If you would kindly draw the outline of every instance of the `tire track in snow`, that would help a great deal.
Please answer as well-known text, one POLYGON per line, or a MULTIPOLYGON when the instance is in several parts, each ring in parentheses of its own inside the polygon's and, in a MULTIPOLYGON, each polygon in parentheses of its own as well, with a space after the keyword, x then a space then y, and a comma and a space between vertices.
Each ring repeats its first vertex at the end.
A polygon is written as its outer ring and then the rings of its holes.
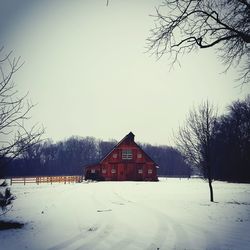
MULTIPOLYGON (((141 210, 148 211, 148 214, 154 217, 156 222, 158 222, 158 229, 154 236, 152 243, 146 249, 150 250, 159 248, 162 249, 202 249, 199 247, 197 247, 196 240, 200 241, 202 248, 213 249, 216 245, 216 250, 222 249, 221 240, 213 231, 209 230, 205 227, 200 226, 196 223, 188 223, 181 221, 176 216, 169 216, 167 213, 167 207, 166 209, 166 213, 161 211, 157 207, 153 207, 150 203, 145 203, 145 201, 140 201, 139 203, 135 201, 135 204, 141 207, 141 210), (213 238, 213 243, 208 239, 213 238), (165 234, 161 232, 165 232, 165 234)), ((119 192, 119 196, 125 200, 129 200, 125 197, 119 192)), ((136 198, 132 200, 137 200, 136 198)))
MULTIPOLYGON (((188 246, 190 246, 190 241, 186 232, 178 221, 174 220, 170 217, 154 208, 147 206, 137 202, 133 202, 133 205, 136 210, 145 212, 148 214, 149 222, 149 226, 154 221, 157 226, 157 232, 151 238, 146 238, 151 241, 145 249, 149 250, 161 248, 166 249, 175 249, 178 244, 178 239, 185 242, 185 246, 181 246, 181 249, 185 249, 188 246)), ((115 194, 123 201, 131 202, 131 199, 124 198, 122 194, 115 191, 115 194)), ((123 239, 115 245, 120 246, 129 239, 123 239)), ((111 248, 114 250, 119 249, 114 247, 111 248)), ((132 244, 132 238, 129 243, 132 244)), ((120 250, 124 248, 119 248, 120 250)), ((124 249, 127 249, 126 246, 124 249)))
POLYGON ((112 234, 113 228, 111 225, 105 225, 100 227, 95 231, 91 232, 88 236, 88 237, 83 238, 76 244, 74 244, 78 246, 73 248, 76 250, 84 250, 88 249, 92 250, 97 249, 101 249, 103 248, 99 248, 99 245, 112 234))
POLYGON ((80 233, 82 234, 79 234, 71 238, 56 245, 52 247, 48 248, 48 250, 57 250, 64 249, 69 247, 77 241, 84 239, 85 235, 85 233, 80 233))
MULTIPOLYGON (((99 217, 96 211, 97 216, 96 216, 92 218, 96 219, 89 224, 87 225, 82 224, 80 219, 81 213, 74 211, 74 216, 76 225, 78 225, 78 228, 79 234, 77 234, 68 239, 61 242, 47 249, 50 250, 73 249, 93 249, 90 247, 91 248, 86 248, 92 242, 95 242, 96 238, 101 238, 104 236, 103 235, 107 234, 111 231, 111 227, 107 223, 103 223, 103 221, 100 216, 99 217)), ((95 188, 88 190, 91 192, 86 195, 86 193, 85 192, 85 196, 80 196, 75 200, 76 204, 71 204, 71 208, 82 202, 87 202, 83 199, 87 196, 87 197, 91 197, 88 201, 88 205, 90 205, 90 208, 94 208, 98 206, 97 203, 98 203, 96 199, 95 198, 95 188)), ((70 192, 65 192, 63 198, 67 200, 68 196, 73 194, 70 192)))
POLYGON ((120 208, 124 206, 131 201, 125 200, 121 197, 114 191, 110 193, 110 189, 108 187, 106 195, 98 196, 98 190, 95 190, 92 194, 92 199, 98 209, 97 211, 103 211, 103 213, 98 213, 102 226, 98 229, 98 233, 93 234, 93 237, 84 240, 80 246, 75 250, 84 250, 89 249, 102 250, 103 248, 111 250, 117 250, 128 249, 128 247, 131 243, 131 237, 126 237, 125 234, 119 235, 117 231, 118 227, 120 228, 126 228, 130 233, 134 234, 134 230, 130 227, 128 230, 126 227, 127 225, 122 222, 119 218, 119 214, 120 208), (122 236, 121 241, 120 237, 122 236))
POLYGON ((168 249, 197 249, 196 245, 191 244, 186 224, 184 228, 183 225, 171 217, 146 203, 145 204, 137 199, 133 196, 128 198, 121 192, 124 190, 119 190, 120 186, 111 192, 110 188, 105 187, 104 192, 99 192, 99 187, 93 185, 89 194, 91 198, 92 206, 96 211, 96 217, 97 219, 78 234, 67 240, 49 249, 50 250, 68 249, 81 250, 100 250, 105 249, 114 250, 141 249, 145 250, 168 249), (152 226, 151 234, 146 234, 142 231, 152 226), (130 216, 139 219, 132 222, 127 220, 130 216), (102 211, 108 210, 110 211, 97 213, 97 210, 102 211), (143 221, 145 217, 147 221, 143 221), (94 230, 88 230, 92 228, 94 230))
MULTIPOLYGON (((159 244, 159 249, 163 248, 164 249, 190 249, 194 250, 203 249, 217 249, 215 250, 226 249, 221 247, 221 239, 213 232, 204 228, 199 225, 192 223, 192 224, 179 221, 171 217, 160 211, 156 208, 150 208, 154 212, 156 216, 159 216, 159 221, 165 220, 169 228, 170 232, 166 233, 166 240, 165 238, 166 245, 162 244, 159 244), (169 238, 168 234, 174 236, 174 240, 169 245, 169 238), (213 239, 212 242, 208 239, 213 239)), ((161 235, 158 241, 161 241, 162 236, 161 235)), ((147 250, 152 249, 151 247, 147 250)))
POLYGON ((144 207, 144 208, 149 210, 152 215, 153 213, 153 215, 158 223, 158 230, 155 234, 153 239, 153 243, 147 248, 147 250, 151 250, 152 248, 152 244, 157 246, 157 248, 162 249, 189 249, 190 245, 190 240, 186 232, 183 227, 179 222, 175 220, 163 213, 154 209, 148 207, 144 207), (185 244, 180 246, 177 239, 181 239, 181 242, 185 242, 185 244))
MULTIPOLYGON (((91 207, 96 211, 91 211, 97 214, 93 217, 96 218, 95 223, 88 226, 89 229, 85 231, 77 236, 73 237, 75 241, 71 240, 64 243, 70 243, 70 245, 66 245, 71 249, 77 250, 84 249, 82 250, 91 249, 103 249, 98 247, 103 242, 112 234, 113 230, 113 225, 110 221, 112 216, 112 210, 107 202, 104 203, 105 197, 101 196, 102 197, 98 196, 99 192, 98 191, 98 186, 92 185, 91 193, 89 195, 92 205, 91 207)), ((54 250, 58 250, 61 248, 53 249, 54 250)))
MULTIPOLYGON (((146 212, 146 221, 147 221, 146 225, 149 229, 152 225, 156 225, 157 230, 156 234, 149 235, 146 238, 149 243, 145 245, 145 238, 144 240, 144 244, 143 249, 147 249, 149 250, 156 249, 162 246, 166 239, 164 236, 163 232, 168 232, 172 229, 165 223, 162 222, 164 221, 160 215, 158 214, 160 213, 156 214, 154 210, 135 201, 131 201, 131 199, 128 199, 123 196, 120 192, 114 190, 114 194, 122 201, 127 203, 127 205, 130 205, 131 213, 136 212, 138 217, 139 216, 140 216, 142 210, 143 212, 144 216, 146 212)), ((129 250, 130 248, 135 249, 142 249, 140 243, 136 239, 138 236, 140 239, 141 230, 142 232, 144 228, 139 224, 135 221, 134 223, 137 223, 137 227, 140 226, 138 227, 136 232, 134 228, 133 230, 133 234, 130 234, 130 237, 124 237, 119 241, 113 245, 110 249, 114 250, 119 249, 128 249, 128 244, 130 245, 129 250)), ((131 231, 128 227, 127 230, 129 232, 131 231)), ((130 215, 129 213, 128 216, 130 215)))

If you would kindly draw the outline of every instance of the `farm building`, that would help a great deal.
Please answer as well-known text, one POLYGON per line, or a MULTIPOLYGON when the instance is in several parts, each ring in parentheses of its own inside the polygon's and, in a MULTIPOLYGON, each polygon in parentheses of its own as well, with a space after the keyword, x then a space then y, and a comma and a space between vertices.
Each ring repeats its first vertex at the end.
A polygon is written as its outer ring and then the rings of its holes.
POLYGON ((140 146, 135 143, 134 138, 134 134, 131 132, 123 138, 99 163, 91 165, 85 167, 85 179, 101 180, 106 181, 158 181, 157 172, 158 165, 144 152, 140 146))

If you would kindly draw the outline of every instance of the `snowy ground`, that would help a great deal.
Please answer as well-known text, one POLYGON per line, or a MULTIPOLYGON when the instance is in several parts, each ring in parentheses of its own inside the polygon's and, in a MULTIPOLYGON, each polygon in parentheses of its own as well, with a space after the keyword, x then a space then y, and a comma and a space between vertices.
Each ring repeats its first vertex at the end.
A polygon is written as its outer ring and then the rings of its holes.
POLYGON ((250 249, 250 184, 232 184, 221 182, 214 182, 215 200, 219 203, 210 203, 207 183, 198 179, 187 180, 171 179, 161 179, 161 182, 110 182, 67 184, 45 184, 37 185, 31 184, 24 186, 19 184, 12 187, 12 191, 17 195, 12 211, 1 218, 7 220, 11 219, 26 223, 23 229, 16 229, 0 231, 0 249, 29 249, 33 250, 40 249, 59 250, 63 249, 104 250, 143 250, 186 249, 250 249))

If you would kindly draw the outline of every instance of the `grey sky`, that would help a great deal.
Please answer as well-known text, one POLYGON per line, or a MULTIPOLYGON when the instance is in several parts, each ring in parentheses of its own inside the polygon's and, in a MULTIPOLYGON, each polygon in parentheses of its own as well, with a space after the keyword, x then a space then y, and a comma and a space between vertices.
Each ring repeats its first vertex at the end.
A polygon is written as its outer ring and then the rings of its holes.
POLYGON ((189 109, 207 99, 218 105, 220 113, 233 100, 244 97, 248 93, 250 88, 246 86, 242 89, 236 87, 234 80, 237 76, 233 68, 226 74, 221 73, 224 69, 218 60, 213 50, 205 50, 185 56, 180 60, 181 68, 177 65, 171 70, 166 56, 157 62, 155 57, 145 53, 146 39, 153 24, 153 18, 148 15, 154 13, 154 8, 161 1, 155 0, 126 0, 112 0, 107 8, 105 0, 59 1, 7 1, 2 1, 0 24, 0 43, 5 46, 6 51, 13 49, 16 56, 21 56, 25 64, 15 77, 20 93, 29 92, 29 97, 33 102, 38 104, 33 112, 32 122, 42 122, 46 129, 46 136, 56 141, 73 135, 86 136, 93 136, 104 139, 120 139, 130 131, 134 132, 137 140, 157 144, 171 144, 171 135, 185 119, 189 109))

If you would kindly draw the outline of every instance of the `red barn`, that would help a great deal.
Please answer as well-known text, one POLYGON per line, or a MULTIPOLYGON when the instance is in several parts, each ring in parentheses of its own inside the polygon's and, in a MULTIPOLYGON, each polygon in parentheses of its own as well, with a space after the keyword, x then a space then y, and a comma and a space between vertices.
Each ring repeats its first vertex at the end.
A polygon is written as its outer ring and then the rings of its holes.
POLYGON ((85 180, 90 179, 110 181, 158 181, 157 172, 157 164, 143 151, 141 147, 137 145, 134 141, 134 134, 131 132, 123 138, 98 164, 90 165, 85 168, 85 180))

